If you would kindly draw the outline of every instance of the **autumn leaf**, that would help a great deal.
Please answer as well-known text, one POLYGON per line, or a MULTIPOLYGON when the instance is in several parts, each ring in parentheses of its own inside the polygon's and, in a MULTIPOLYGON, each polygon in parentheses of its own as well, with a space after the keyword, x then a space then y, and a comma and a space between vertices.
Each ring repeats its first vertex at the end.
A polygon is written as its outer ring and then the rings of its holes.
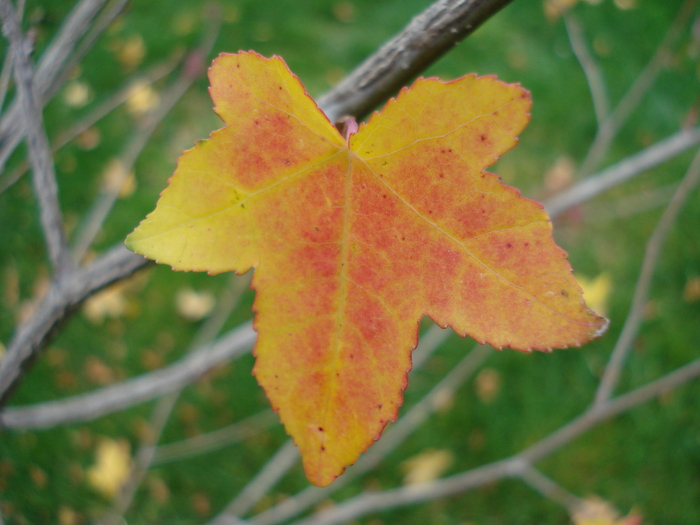
POLYGON ((404 474, 404 484, 421 484, 428 483, 437 479, 442 475, 445 470, 451 466, 454 460, 453 454, 448 450, 440 450, 428 449, 415 456, 408 459, 401 463, 400 467, 404 474))
POLYGON ((642 516, 633 511, 625 517, 621 517, 619 512, 610 503, 595 496, 591 496, 583 500, 579 506, 572 514, 572 521, 573 525, 641 525, 643 521, 642 516))
POLYGON ((87 480, 90 485, 108 498, 113 498, 121 488, 129 476, 132 464, 129 445, 127 441, 123 440, 116 441, 108 438, 104 438, 99 442, 95 454, 95 464, 87 470, 87 480))
POLYGON ((281 59, 244 53, 219 55, 209 72, 212 98, 226 126, 184 153, 156 208, 127 239, 129 249, 179 270, 244 273, 255 266, 256 376, 301 452, 307 477, 316 485, 326 486, 378 438, 386 423, 398 415, 422 316, 498 348, 509 347, 525 351, 579 345, 601 334, 607 323, 585 307, 564 252, 551 239, 551 224, 541 205, 524 198, 484 169, 513 147, 529 119, 530 97, 519 85, 507 85, 492 77, 467 76, 446 83, 434 78, 420 79, 354 132, 351 120, 346 138, 328 120, 281 59))

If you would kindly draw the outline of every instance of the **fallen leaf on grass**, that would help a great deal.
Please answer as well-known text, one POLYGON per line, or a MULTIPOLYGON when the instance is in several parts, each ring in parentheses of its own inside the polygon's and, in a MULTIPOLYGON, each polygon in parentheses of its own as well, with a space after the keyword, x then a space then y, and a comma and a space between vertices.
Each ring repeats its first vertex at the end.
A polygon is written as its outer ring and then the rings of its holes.
POLYGON ((452 464, 454 459, 453 453, 448 450, 440 450, 428 449, 421 453, 408 459, 401 463, 400 467, 404 475, 404 484, 420 484, 429 482, 439 478, 452 464))
POLYGON ((684 288, 683 295, 684 300, 688 303, 691 303, 700 300, 700 276, 695 276, 688 279, 684 288))
POLYGON ((214 308, 215 304, 215 299, 212 293, 208 292, 199 292, 189 288, 183 288, 177 292, 176 299, 176 306, 177 310, 182 316, 191 321, 198 321, 208 316, 214 308))
POLYGON ((129 443, 125 440, 115 440, 108 438, 104 438, 99 441, 95 454, 95 464, 88 469, 86 473, 88 483, 95 489, 110 499, 116 495, 128 477, 130 472, 132 463, 129 443))
POLYGON ((489 368, 483 368, 475 378, 475 386, 476 392, 481 401, 487 404, 491 403, 496 397, 501 387, 501 376, 497 370, 489 368))
POLYGON ((615 507, 605 500, 593 496, 583 500, 583 504, 572 513, 572 521, 573 525, 641 525, 643 520, 642 516, 632 512, 623 518, 615 507))

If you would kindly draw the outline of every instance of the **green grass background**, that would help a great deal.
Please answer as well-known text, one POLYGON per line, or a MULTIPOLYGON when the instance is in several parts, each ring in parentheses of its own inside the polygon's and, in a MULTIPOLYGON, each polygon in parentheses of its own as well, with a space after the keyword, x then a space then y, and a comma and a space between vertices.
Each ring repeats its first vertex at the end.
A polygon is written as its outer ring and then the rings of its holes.
MULTIPOLYGON (((598 220, 587 206, 557 223, 556 235, 577 272, 593 277, 606 270, 614 278, 608 313, 612 323, 605 337, 580 349, 528 355, 510 351, 494 352, 486 364, 501 375, 501 387, 492 403, 484 403, 470 381, 459 390, 450 409, 438 413, 377 469, 337 494, 346 497, 367 488, 389 488, 402 484, 401 461, 430 448, 450 450, 456 458, 446 475, 510 455, 559 427, 586 408, 629 308, 646 241, 661 213, 660 207, 627 217, 598 220)), ((580 163, 595 133, 596 124, 587 84, 570 46, 562 20, 548 21, 541 1, 517 0, 425 72, 448 80, 472 71, 523 84, 533 95, 532 121, 515 149, 491 169, 529 196, 540 197, 544 174, 563 154, 580 163)), ((700 524, 700 383, 694 382, 593 429, 539 464, 542 471, 579 496, 597 494, 627 513, 633 506, 650 524, 700 524)), ((264 55, 280 54, 313 96, 321 95, 428 4, 425 0, 244 0, 222 2, 224 24, 212 54, 253 49, 264 55)), ((154 362, 169 363, 181 356, 200 323, 185 321, 175 309, 175 293, 185 287, 219 294, 230 277, 175 273, 165 267, 150 267, 128 295, 131 307, 126 314, 96 325, 79 312, 63 328, 13 397, 12 404, 22 405, 96 389, 85 370, 89 356, 97 356, 118 379, 147 372, 154 362)), ((153 404, 147 404, 82 425, 68 425, 45 431, 0 433, 0 500, 7 523, 55 523, 71 509, 77 524, 90 522, 110 505, 84 480, 101 435, 127 439, 134 448, 153 404)), ((92 100, 82 109, 69 106, 62 91, 44 112, 50 137, 112 94, 130 75, 198 43, 205 28, 204 3, 187 0, 134 1, 85 59, 74 77, 89 86, 92 100), (137 35, 143 39, 146 54, 136 70, 127 70, 114 53, 121 43, 137 35)), ((647 317, 624 372, 620 391, 643 384, 699 356, 700 302, 683 300, 687 280, 700 275, 700 194, 692 193, 668 240, 653 283, 647 317)), ((129 523, 199 524, 215 514, 238 492, 287 438, 279 426, 259 437, 222 450, 152 469, 126 518, 129 523), (153 487, 168 487, 163 499, 153 487)), ((612 102, 619 99, 650 58, 682 3, 678 1, 635 0, 633 9, 620 9, 610 0, 593 5, 583 1, 574 11, 602 68, 612 102)), ((136 164, 137 191, 118 203, 96 242, 96 252, 122 240, 153 207, 182 150, 221 125, 211 109, 205 78, 199 79, 162 123, 136 164)), ((0 272, 3 304, 0 313, 0 340, 7 342, 22 311, 48 270, 31 180, 26 176, 0 196, 0 272)), ((562 524, 571 521, 563 508, 513 480, 421 505, 365 517, 361 524, 562 524)), ((697 114, 700 89, 699 43, 686 31, 656 83, 619 136, 604 163, 609 164, 675 132, 697 114)), ((250 373, 254 361, 248 355, 185 391, 164 433, 164 443, 212 430, 267 408, 266 398, 250 373)), ((72 143, 55 154, 61 202, 69 228, 76 224, 100 189, 100 177, 108 162, 118 155, 136 122, 122 107, 96 125, 101 140, 92 150, 72 143)), ((403 410, 422 397, 473 344, 453 335, 422 369, 412 375, 403 410)), ((692 155, 687 153, 598 198, 594 204, 611 207, 619 199, 680 180, 692 155)), ((27 0, 26 17, 36 26, 38 52, 49 42, 74 2, 27 0)), ((308 485, 299 465, 255 509, 259 511, 308 485)), ((252 292, 247 292, 226 326, 231 327, 251 317, 252 292)), ((9 165, 20 162, 25 149, 21 148, 9 165)))

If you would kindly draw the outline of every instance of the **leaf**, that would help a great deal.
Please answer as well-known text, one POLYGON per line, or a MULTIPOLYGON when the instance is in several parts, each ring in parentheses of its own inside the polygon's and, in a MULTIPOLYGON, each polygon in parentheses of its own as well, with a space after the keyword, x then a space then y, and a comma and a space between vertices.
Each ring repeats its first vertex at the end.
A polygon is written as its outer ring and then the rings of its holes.
POLYGON ((183 288, 176 293, 176 306, 177 310, 182 316, 191 321, 198 321, 208 316, 212 311, 215 305, 215 297, 209 292, 199 292, 189 288, 183 288))
POLYGON ((591 496, 583 500, 581 504, 572 515, 572 521, 573 525, 642 525, 643 517, 633 511, 625 517, 621 517, 619 512, 608 502, 595 496, 591 496))
POLYGON ((454 460, 454 456, 450 450, 441 450, 429 449, 402 462, 400 466, 404 474, 404 484, 408 485, 413 484, 421 484, 430 482, 439 478, 443 473, 447 469, 451 466, 454 460))
POLYGON ((103 438, 99 443, 95 453, 96 459, 95 464, 87 470, 87 480, 90 485, 108 498, 113 498, 121 488, 128 477, 131 469, 131 460, 129 443, 125 440, 114 440, 107 438, 103 438))
POLYGON ((541 205, 524 198, 483 169, 516 144, 516 136, 529 120, 530 97, 520 86, 503 84, 493 77, 467 76, 447 84, 435 79, 419 79, 355 132, 344 138, 328 120, 279 57, 267 59, 253 53, 220 54, 209 71, 212 98, 226 126, 181 156, 177 169, 156 208, 127 239, 129 249, 179 270, 244 273, 255 266, 256 376, 301 452, 307 477, 316 485, 326 486, 378 438, 387 422, 396 418, 423 314, 441 325, 495 346, 524 350, 576 346, 602 334, 607 322, 586 309, 564 253, 551 239, 551 224, 541 205))

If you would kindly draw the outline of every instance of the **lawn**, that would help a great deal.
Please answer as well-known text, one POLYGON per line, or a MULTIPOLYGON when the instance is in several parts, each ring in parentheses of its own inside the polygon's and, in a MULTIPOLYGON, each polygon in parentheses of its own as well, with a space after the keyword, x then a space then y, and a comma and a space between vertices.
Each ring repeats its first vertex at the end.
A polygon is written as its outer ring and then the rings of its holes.
MULTIPOLYGON (((152 209, 182 153, 219 126, 202 72, 190 83, 180 68, 191 50, 208 46, 205 64, 220 53, 252 49, 266 56, 281 55, 314 98, 324 94, 430 3, 422 0, 243 0, 212 3, 160 0, 131 3, 109 26, 43 110, 47 134, 52 141, 109 102, 130 80, 142 79, 117 106, 54 153, 60 202, 69 238, 88 262, 123 240, 152 209), (101 228, 92 235, 88 226, 112 193, 117 198, 101 228), (161 119, 158 112, 172 100, 174 106, 161 119)), ((473 72, 519 83, 533 93, 532 118, 517 147, 489 169, 531 198, 544 201, 683 130, 697 130, 700 107, 700 12, 696 1, 603 0, 579 2, 564 18, 552 10, 563 2, 519 0, 506 7, 422 74, 448 80, 473 72), (615 107, 643 72, 652 80, 597 161, 585 162, 599 126, 596 114, 615 107), (602 89, 593 102, 590 78, 600 74, 602 89), (658 72, 646 67, 664 41, 658 72)), ((96 523, 111 511, 123 516, 123 523, 207 524, 279 453, 280 478, 242 513, 249 523, 282 523, 260 513, 278 508, 309 485, 281 426, 268 412, 269 402, 251 374, 254 357, 246 353, 208 372, 183 390, 169 411, 165 402, 148 401, 89 421, 60 424, 47 429, 4 429, 0 438, 0 510, 6 523, 96 523), (192 440, 179 450, 162 448, 130 499, 118 496, 123 475, 141 445, 156 437, 161 417, 160 446, 232 428, 211 450, 198 449, 192 440)), ((554 231, 581 282, 598 278, 597 292, 586 286, 591 305, 612 320, 606 336, 583 347, 546 353, 484 350, 473 371, 427 403, 424 398, 474 347, 474 341, 438 331, 425 318, 420 330, 440 340, 411 373, 399 419, 416 406, 429 406, 424 422, 374 467, 336 491, 321 494, 305 513, 328 509, 349 498, 405 486, 411 476, 446 477, 517 454, 583 413, 590 406, 631 308, 647 244, 693 159, 693 147, 555 216, 554 231)), ((370 524, 564 524, 573 521, 567 506, 597 495, 622 513, 642 515, 644 523, 700 524, 700 383, 696 378, 596 425, 536 463, 537 470, 564 490, 549 492, 534 479, 505 479, 423 502, 359 515, 346 521, 370 524)), ((245 276, 178 273, 153 264, 85 302, 62 324, 8 401, 12 408, 95 391, 179 361, 193 348, 251 320, 254 295, 245 276)), ((629 392, 698 359, 700 335, 700 194, 695 185, 670 228, 654 267, 648 297, 641 297, 640 324, 614 393, 629 392)), ((0 340, 8 349, 17 325, 32 317, 50 285, 51 273, 30 172, 20 176, 27 149, 22 144, 10 157, 0 179, 0 340)), ((35 58, 48 46, 75 2, 26 0, 23 28, 35 28, 35 58)), ((15 90, 12 82, 3 108, 7 111, 15 90)))

